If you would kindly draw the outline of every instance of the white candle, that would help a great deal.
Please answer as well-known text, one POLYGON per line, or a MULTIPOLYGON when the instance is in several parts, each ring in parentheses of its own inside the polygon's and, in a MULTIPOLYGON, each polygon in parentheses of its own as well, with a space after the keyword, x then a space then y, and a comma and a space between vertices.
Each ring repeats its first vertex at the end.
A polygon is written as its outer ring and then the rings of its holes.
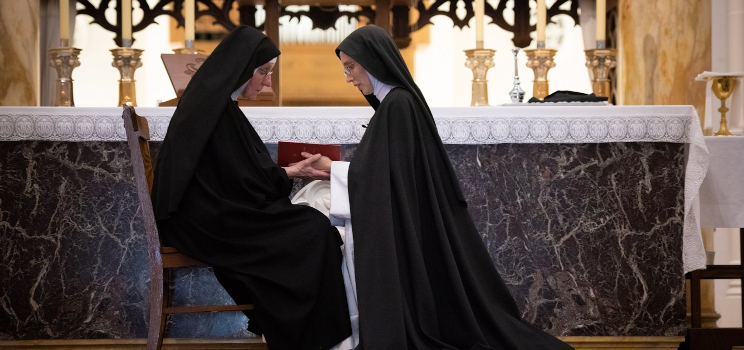
POLYGON ((476 28, 476 49, 483 49, 484 14, 484 0, 476 0, 475 12, 476 28))
POLYGON ((122 0, 121 19, 122 17, 122 40, 132 40, 132 16, 131 18, 132 7, 131 0, 122 0))
POLYGON ((606 23, 605 25, 606 17, 606 0, 596 0, 596 41, 605 41, 605 33, 606 23))
POLYGON ((547 18, 546 9, 546 5, 545 0, 537 0, 537 42, 545 42, 546 34, 546 16, 547 18))
POLYGON ((59 22, 60 20, 60 39, 65 40, 70 40, 70 33, 69 10, 69 0, 60 0, 60 7, 59 11, 60 15, 59 22))
POLYGON ((185 40, 195 40, 195 11, 194 0, 186 0, 184 5, 185 9, 185 40))

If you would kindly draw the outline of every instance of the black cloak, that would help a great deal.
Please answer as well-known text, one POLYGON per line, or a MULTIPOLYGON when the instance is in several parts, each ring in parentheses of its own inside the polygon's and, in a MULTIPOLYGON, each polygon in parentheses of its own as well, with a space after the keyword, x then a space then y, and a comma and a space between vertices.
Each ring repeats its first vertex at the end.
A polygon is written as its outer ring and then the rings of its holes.
POLYGON ((328 349, 350 336, 351 330, 341 267, 342 259, 340 235, 324 215, 311 207, 291 205, 289 198, 292 184, 285 171, 274 163, 259 136, 229 95, 252 76, 254 69, 278 56, 280 52, 270 40, 253 27, 241 26, 232 31, 205 61, 188 85, 172 118, 157 159, 153 192, 154 208, 161 239, 185 254, 211 265, 218 279, 237 303, 254 303, 255 311, 246 313, 249 318, 249 330, 265 336, 272 350, 328 349))
POLYGON ((365 350, 400 349, 571 349, 571 347, 522 319, 514 300, 497 271, 470 216, 455 173, 438 133, 431 112, 390 35, 380 27, 366 26, 353 31, 336 49, 337 56, 342 50, 381 82, 394 86, 381 103, 371 96, 366 96, 376 110, 353 156, 348 173, 351 216, 355 245, 355 261, 361 344, 365 350))

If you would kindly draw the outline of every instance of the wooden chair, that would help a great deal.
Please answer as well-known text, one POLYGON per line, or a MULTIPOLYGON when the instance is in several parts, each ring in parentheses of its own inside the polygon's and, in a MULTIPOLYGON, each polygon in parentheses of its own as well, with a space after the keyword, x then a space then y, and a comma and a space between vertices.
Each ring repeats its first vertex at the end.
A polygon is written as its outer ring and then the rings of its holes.
POLYGON ((153 179, 153 172, 148 141, 150 137, 146 118, 137 115, 132 107, 124 106, 123 117, 136 183, 137 191, 145 229, 151 278, 150 311, 147 345, 147 350, 159 350, 162 346, 167 318, 167 314, 182 313, 225 311, 241 311, 253 309, 253 305, 220 305, 185 307, 172 307, 170 298, 171 284, 169 269, 185 267, 206 267, 207 265, 180 253, 173 247, 162 246, 156 225, 151 198, 151 194, 153 179))
MULTIPOLYGON (((744 327, 740 328, 702 328, 702 301, 701 280, 710 279, 738 279, 744 284, 744 261, 738 265, 707 265, 706 269, 689 272, 684 276, 690 280, 690 302, 691 328, 688 329, 685 347, 680 347, 680 349, 698 350, 728 350, 735 346, 744 345, 744 327)), ((740 228, 740 251, 744 253, 744 228, 740 228)), ((742 304, 742 321, 744 324, 744 304, 742 304)))

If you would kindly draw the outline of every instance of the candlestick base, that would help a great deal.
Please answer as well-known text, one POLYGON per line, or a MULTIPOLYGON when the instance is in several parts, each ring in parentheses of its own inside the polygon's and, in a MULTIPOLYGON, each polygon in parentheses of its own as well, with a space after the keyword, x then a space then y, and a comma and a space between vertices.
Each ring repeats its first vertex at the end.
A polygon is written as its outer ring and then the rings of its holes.
POLYGON ((611 90, 609 77, 610 69, 615 68, 617 64, 616 58, 617 54, 617 50, 612 48, 607 48, 603 49, 593 49, 585 50, 586 58, 586 66, 589 70, 589 75, 592 85, 593 93, 597 96, 607 97, 609 99, 611 96, 611 90))
POLYGON ((112 64, 113 67, 117 68, 120 72, 121 79, 119 81, 119 100, 118 105, 120 106, 124 105, 137 106, 136 99, 136 92, 135 81, 133 78, 135 70, 143 65, 140 58, 143 50, 139 49, 133 49, 130 47, 120 47, 110 50, 114 58, 112 64))
POLYGON ((204 52, 203 50, 198 49, 191 47, 192 48, 186 47, 182 48, 178 48, 173 50, 175 54, 200 54, 204 52))
POLYGON ((472 49, 464 51, 467 57, 465 65, 473 71, 471 106, 488 106, 488 89, 486 76, 489 69, 495 66, 493 58, 496 51, 491 49, 472 49))
POLYGON ((532 69, 534 74, 533 87, 533 97, 534 97, 542 101, 549 93, 549 81, 547 77, 548 71, 556 66, 554 61, 554 57, 557 52, 555 49, 539 48, 535 49, 528 49, 524 50, 528 58, 526 66, 532 69))
POLYGON ((51 67, 56 69, 58 77, 56 83, 54 106, 74 106, 73 91, 73 81, 71 77, 72 70, 80 65, 79 56, 81 49, 70 47, 48 48, 49 62, 51 67))

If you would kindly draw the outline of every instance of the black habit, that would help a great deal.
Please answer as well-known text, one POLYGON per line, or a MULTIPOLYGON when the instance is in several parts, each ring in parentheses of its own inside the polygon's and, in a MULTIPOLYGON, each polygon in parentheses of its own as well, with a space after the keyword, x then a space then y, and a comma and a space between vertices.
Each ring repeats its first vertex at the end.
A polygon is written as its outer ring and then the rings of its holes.
POLYGON ((254 75, 254 69, 278 56, 280 52, 270 40, 253 27, 241 26, 232 31, 205 61, 188 85, 172 118, 157 160, 153 193, 154 210, 162 239, 182 252, 214 267, 216 276, 237 303, 255 303, 255 312, 248 312, 250 331, 265 335, 271 350, 328 349, 350 336, 351 330, 341 271, 341 240, 338 232, 324 215, 311 207, 292 205, 289 199, 292 183, 285 171, 273 162, 259 136, 229 95, 254 75))
POLYGON ((348 55, 380 81, 394 87, 381 102, 372 96, 366 96, 376 110, 351 161, 348 175, 351 216, 355 246, 354 262, 356 271, 361 344, 365 350, 432 349, 572 349, 568 345, 521 318, 517 305, 494 266, 480 235, 470 216, 454 170, 439 136, 430 110, 390 35, 379 27, 367 26, 356 30, 339 45, 336 51, 348 55))

